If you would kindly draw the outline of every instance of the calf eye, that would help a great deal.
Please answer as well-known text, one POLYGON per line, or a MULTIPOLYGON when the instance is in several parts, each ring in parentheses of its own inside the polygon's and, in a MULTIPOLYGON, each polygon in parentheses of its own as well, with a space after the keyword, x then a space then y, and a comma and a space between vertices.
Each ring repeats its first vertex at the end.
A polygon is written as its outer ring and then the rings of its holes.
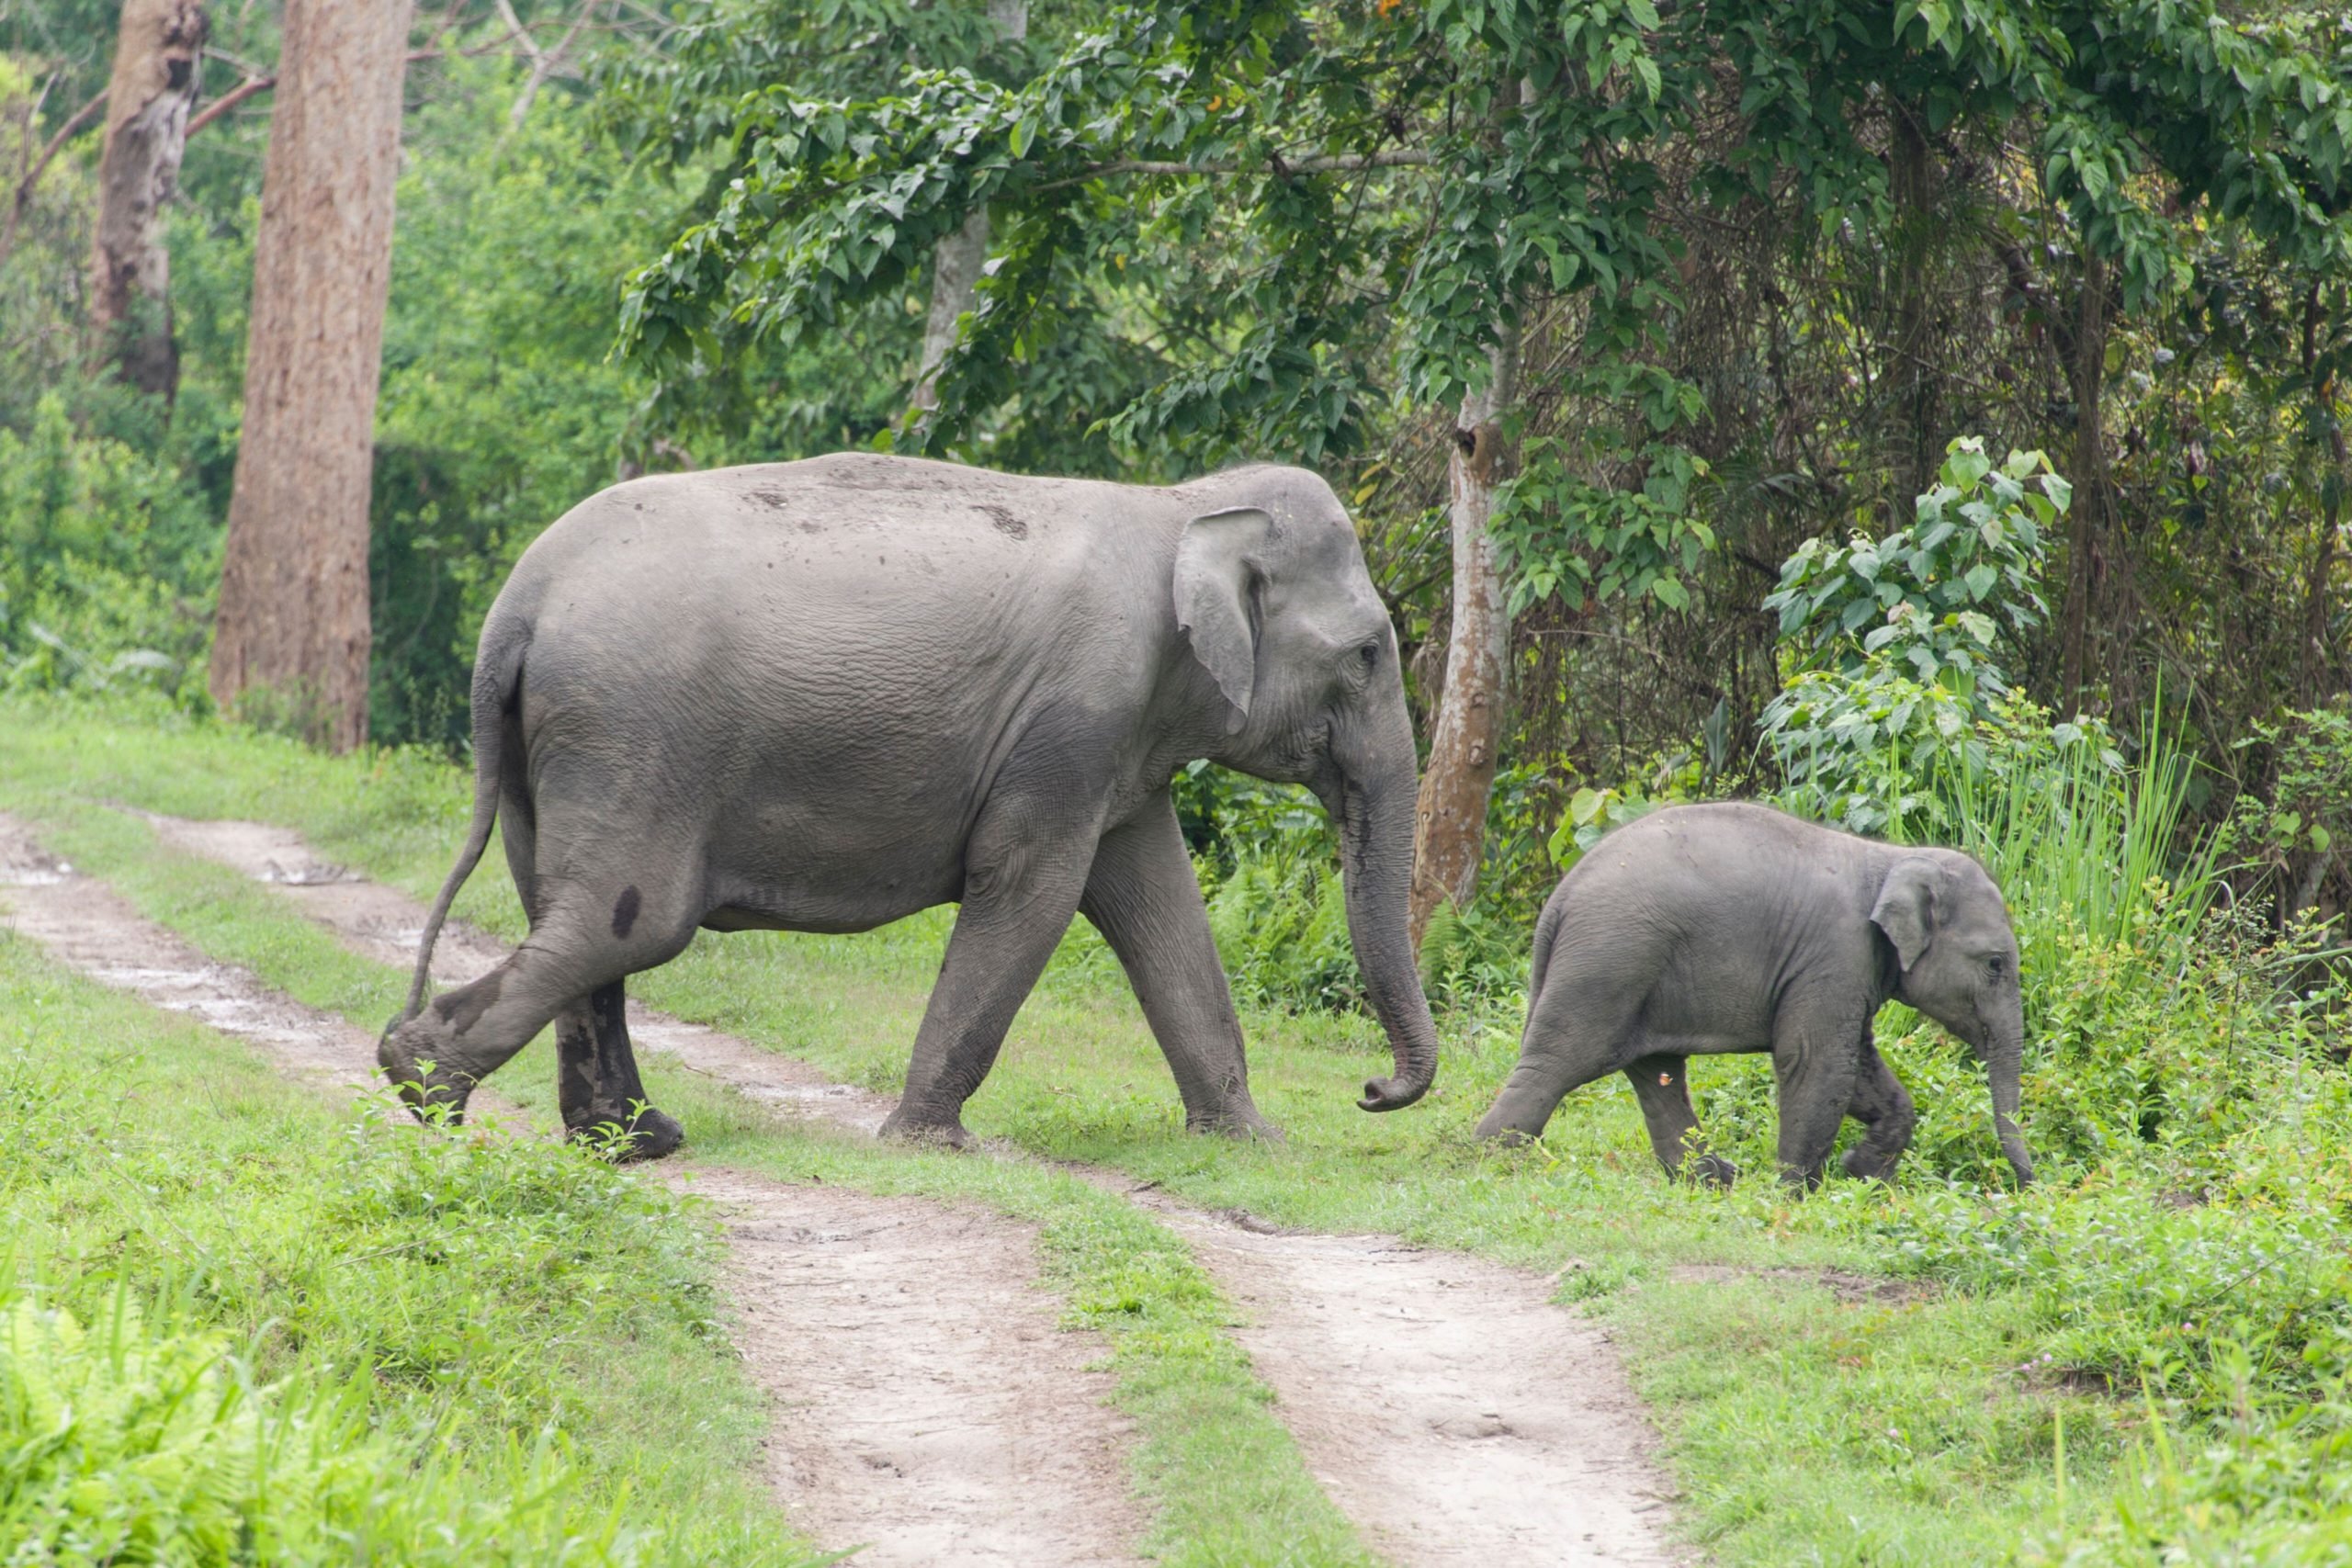
POLYGON ((1358 656, 1363 667, 1368 670, 1376 665, 1381 652, 1381 643, 1375 640, 1366 642, 1358 650, 1358 656))

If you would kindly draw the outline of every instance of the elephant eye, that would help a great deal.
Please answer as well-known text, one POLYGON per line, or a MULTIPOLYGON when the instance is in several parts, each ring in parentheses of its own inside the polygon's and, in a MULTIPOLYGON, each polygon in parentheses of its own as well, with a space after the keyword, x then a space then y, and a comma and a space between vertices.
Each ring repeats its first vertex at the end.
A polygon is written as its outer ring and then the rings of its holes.
POLYGON ((1358 657, 1365 669, 1370 670, 1377 664, 1381 650, 1381 644, 1377 639, 1365 642, 1358 650, 1358 657))

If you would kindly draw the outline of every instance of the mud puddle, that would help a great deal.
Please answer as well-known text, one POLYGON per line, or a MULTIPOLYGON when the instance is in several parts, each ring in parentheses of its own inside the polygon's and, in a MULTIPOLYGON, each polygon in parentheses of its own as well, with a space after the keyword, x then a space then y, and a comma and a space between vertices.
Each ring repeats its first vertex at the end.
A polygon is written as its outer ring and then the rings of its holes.
MULTIPOLYGON (((1565 1563, 1673 1564, 1690 1560, 1668 1540, 1672 1485, 1655 1465, 1655 1436, 1603 1332, 1550 1302, 1551 1281, 1460 1254, 1415 1248, 1389 1237, 1283 1234, 1243 1216, 1208 1213, 1105 1169, 1075 1172, 1146 1208, 1185 1237, 1250 1323, 1236 1330, 1325 1490, 1382 1554, 1409 1568, 1565 1563)), ((148 818, 166 841, 272 882, 353 947, 392 963, 412 964, 425 912, 405 896, 323 864, 293 831, 265 825, 148 818)), ((809 1066, 714 1031, 670 1020, 630 1003, 632 1037, 767 1104, 873 1132, 890 1101, 825 1079, 809 1066)), ((450 923, 436 951, 435 977, 470 979, 503 955, 494 940, 450 923)))
MULTIPOLYGON (((801 1531, 832 1548, 864 1545, 851 1561, 873 1568, 960 1562, 992 1568, 1083 1568, 1132 1563, 1142 1520, 1125 1485, 1129 1424, 1108 1406, 1109 1375, 1085 1370, 1100 1341, 1057 1328, 1057 1305, 1035 1282, 1035 1230, 976 1210, 772 1181, 724 1169, 668 1167, 657 1174, 718 1206, 730 1242, 725 1289, 736 1315, 734 1341, 772 1409, 765 1450, 768 1477, 801 1531)), ((373 1035, 276 992, 246 970, 213 962, 100 883, 44 851, 23 825, 0 813, 0 922, 85 975, 258 1046, 289 1075, 324 1089, 378 1093, 373 1035)), ((398 895, 339 876, 271 879, 303 895, 329 889, 407 903, 398 895)), ((521 1115, 482 1089, 474 1103, 519 1126, 521 1115)))

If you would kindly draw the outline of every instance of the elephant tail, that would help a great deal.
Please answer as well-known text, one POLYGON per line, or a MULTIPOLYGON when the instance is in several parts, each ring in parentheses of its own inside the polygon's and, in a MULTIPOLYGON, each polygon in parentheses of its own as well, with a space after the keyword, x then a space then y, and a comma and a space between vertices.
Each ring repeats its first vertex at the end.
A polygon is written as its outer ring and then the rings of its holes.
POLYGON ((1564 902, 1555 892, 1540 914, 1532 942, 1528 987, 1528 1016, 1531 1025, 1542 993, 1562 917, 1564 902))
POLYGON ((387 1027, 387 1034, 420 1014, 429 989, 432 955, 455 897, 475 869, 486 849, 497 814, 507 741, 506 726, 514 716, 528 636, 527 628, 502 623, 494 610, 479 651, 470 695, 475 784, 472 818, 467 840, 432 908, 422 935, 412 983, 402 1012, 387 1027))

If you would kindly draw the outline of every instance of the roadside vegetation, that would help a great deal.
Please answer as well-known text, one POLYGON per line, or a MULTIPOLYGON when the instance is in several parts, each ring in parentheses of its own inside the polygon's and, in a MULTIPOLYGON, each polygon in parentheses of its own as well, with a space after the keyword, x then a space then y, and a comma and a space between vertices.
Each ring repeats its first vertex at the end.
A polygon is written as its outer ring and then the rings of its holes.
MULTIPOLYGON (((1890 1008, 1880 1038, 1920 1102, 1919 1136, 1893 1188, 1839 1182, 1798 1203, 1770 1181, 1772 1089, 1760 1060, 1697 1063, 1702 1112, 1716 1145, 1747 1173, 1729 1196, 1669 1187, 1654 1168, 1630 1094, 1612 1081, 1572 1096, 1541 1146, 1513 1154, 1478 1149, 1465 1133, 1515 1055, 1518 997, 1459 984, 1444 1019, 1449 1059, 1428 1109, 1374 1121, 1350 1103, 1378 1031, 1345 1007, 1251 1007, 1253 1086, 1290 1139, 1272 1149, 1185 1138, 1162 1064, 1106 950, 1076 929, 968 1113, 974 1130, 1044 1157, 1112 1166, 1198 1202, 1306 1228, 1382 1231, 1558 1273, 1560 1292, 1609 1322, 1664 1430, 1692 1529, 1723 1562, 2014 1560, 2324 1562, 2342 1529, 2352 1230, 2352 1107, 2318 931, 2278 938, 2212 897, 2214 872, 2147 858, 2179 807, 2180 770, 2109 766, 2092 748, 2032 758, 2012 790, 1975 796, 1987 858, 2007 870, 2028 957, 2030 1054, 2023 1122, 2043 1181, 2010 1193, 1990 1134, 1980 1068, 1941 1033, 1890 1008)), ((165 853, 121 807, 287 822, 334 856, 423 897, 437 884, 466 811, 467 776, 417 751, 327 760, 293 743, 159 712, 44 703, 0 711, 0 803, 48 823, 57 844, 200 944, 364 1023, 390 1009, 401 985, 221 869, 165 853)), ((655 1058, 654 1095, 688 1122, 694 1156, 880 1190, 962 1194, 1046 1222, 1048 1266, 1084 1321, 1110 1329, 1125 1404, 1173 1447, 1144 1460, 1144 1476, 1241 1477, 1230 1433, 1271 1425, 1217 1328, 1219 1307, 1182 1250, 1113 1200, 1040 1167, 895 1152, 823 1134, 787 1135, 655 1058)), ((865 937, 708 936, 635 987, 650 1001, 879 1089, 895 1089, 948 921, 943 910, 865 937)), ((521 930, 510 890, 493 871, 469 886, 459 913, 510 937, 521 930)), ((544 1102, 553 1074, 543 1043, 500 1075, 501 1092, 544 1102)), ((1327 1544, 1299 1561, 1345 1561, 1345 1529, 1324 1515, 1327 1544)), ((1246 976, 1262 961, 1239 946, 1227 958, 1246 976)))
POLYGON ((277 1077, 245 1048, 59 971, 28 942, 0 933, 0 1522, 11 1562, 43 1564, 389 1562, 421 1564, 815 1564, 746 1464, 760 1412, 728 1348, 715 1289, 716 1227, 691 1204, 562 1147, 514 1134, 419 1137, 379 1108, 335 1107, 277 1077), (695 1419, 673 1418, 690 1391, 695 1419))

